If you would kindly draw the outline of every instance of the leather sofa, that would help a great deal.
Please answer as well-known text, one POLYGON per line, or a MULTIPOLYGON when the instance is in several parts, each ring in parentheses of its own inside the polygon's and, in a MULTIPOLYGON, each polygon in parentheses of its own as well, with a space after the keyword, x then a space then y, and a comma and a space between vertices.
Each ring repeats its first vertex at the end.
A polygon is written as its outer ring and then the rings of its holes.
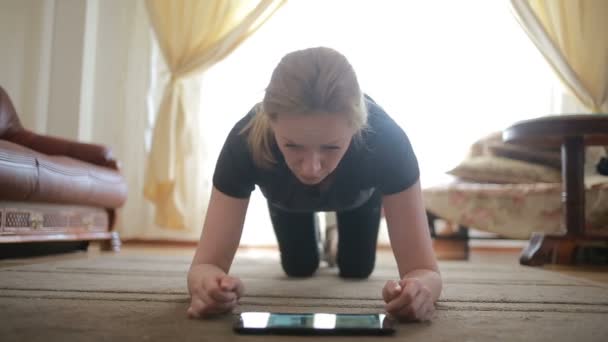
POLYGON ((37 134, 23 127, 7 92, 0 86, 0 251, 15 250, 16 245, 21 250, 34 245, 49 245, 49 243, 77 242, 86 249, 89 241, 98 240, 102 242, 102 249, 119 251, 120 241, 117 232, 113 231, 117 210, 125 203, 127 192, 127 185, 119 170, 118 164, 107 147, 37 134))

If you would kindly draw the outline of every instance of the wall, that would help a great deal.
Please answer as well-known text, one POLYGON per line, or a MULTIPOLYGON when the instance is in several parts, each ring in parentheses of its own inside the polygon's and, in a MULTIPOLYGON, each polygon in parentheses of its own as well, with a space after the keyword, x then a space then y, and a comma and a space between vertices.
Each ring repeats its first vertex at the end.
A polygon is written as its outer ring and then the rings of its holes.
POLYGON ((48 97, 48 82, 50 58, 50 32, 49 28, 52 24, 52 19, 54 1, 22 0, 0 1, 0 53, 0 83, 9 93, 12 99, 24 125, 41 132, 46 132, 46 117, 48 97))
POLYGON ((0 3, 0 40, 3 52, 0 56, 0 81, 10 94, 25 126, 38 132, 64 137, 89 141, 91 137, 90 121, 94 80, 94 54, 98 0, 50 0, 46 1, 28 0, 5 0, 0 3))
MULTIPOLYGON (((111 147, 117 159, 122 162, 122 171, 129 183, 129 199, 123 210, 117 228, 127 236, 172 237, 153 224, 153 211, 141 194, 145 164, 144 132, 148 124, 146 98, 148 86, 150 35, 143 1, 103 0, 0 0, 0 84, 8 91, 25 126, 38 132, 82 141, 100 143, 111 147)), ((198 231, 185 237, 191 239, 198 239, 198 231)))

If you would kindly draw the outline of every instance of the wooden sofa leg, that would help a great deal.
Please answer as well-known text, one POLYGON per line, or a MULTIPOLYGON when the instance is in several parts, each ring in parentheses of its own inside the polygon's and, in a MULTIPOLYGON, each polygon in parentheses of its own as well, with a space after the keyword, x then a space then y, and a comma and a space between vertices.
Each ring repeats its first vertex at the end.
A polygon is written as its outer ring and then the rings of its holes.
POLYGON ((103 240, 101 243, 101 250, 104 251, 110 251, 119 252, 121 248, 121 241, 118 232, 111 232, 111 238, 107 240, 103 240))
POLYGON ((469 260, 469 246, 467 240, 449 239, 433 239, 433 248, 435 252, 436 256, 438 260, 469 260))
POLYGON ((468 228, 459 225, 459 231, 452 234, 446 235, 437 234, 435 225, 435 221, 440 218, 427 211, 427 217, 431 236, 433 240, 433 248, 438 259, 443 260, 468 260, 470 255, 469 239, 468 228))

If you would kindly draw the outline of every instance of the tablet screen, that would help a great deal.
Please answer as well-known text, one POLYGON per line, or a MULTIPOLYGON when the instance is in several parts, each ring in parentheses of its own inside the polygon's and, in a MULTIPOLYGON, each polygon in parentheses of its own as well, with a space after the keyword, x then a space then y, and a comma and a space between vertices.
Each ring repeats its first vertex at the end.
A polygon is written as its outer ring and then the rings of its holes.
POLYGON ((259 312, 244 312, 239 315, 237 330, 245 330, 245 332, 281 332, 308 333, 321 333, 344 332, 355 331, 361 333, 363 332, 382 333, 392 332, 392 327, 388 322, 385 314, 340 314, 318 313, 281 313, 259 312))

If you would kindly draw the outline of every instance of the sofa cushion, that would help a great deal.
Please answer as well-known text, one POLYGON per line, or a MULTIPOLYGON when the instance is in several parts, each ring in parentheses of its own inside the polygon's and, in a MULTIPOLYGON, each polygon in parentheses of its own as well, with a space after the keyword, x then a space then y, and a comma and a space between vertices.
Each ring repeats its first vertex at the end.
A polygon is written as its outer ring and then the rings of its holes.
POLYGON ((557 170, 553 168, 511 159, 493 156, 483 156, 470 158, 465 160, 452 170, 447 173, 464 180, 482 183, 559 183, 561 180, 561 173, 557 170))
MULTIPOLYGON (((547 234, 565 234, 563 223, 562 185, 558 183, 510 184, 489 184, 453 181, 444 184, 425 188, 423 197, 427 210, 456 226, 461 225, 513 239, 528 239, 533 232, 539 232, 547 234)), ((588 231, 604 235, 608 230, 608 178, 597 175, 586 175, 585 180, 585 218, 588 231)))
POLYGON ((98 166, 64 156, 50 156, 39 153, 22 146, 0 139, 0 199, 5 200, 65 203, 100 206, 108 208, 116 208, 121 206, 126 199, 127 186, 122 176, 115 170, 98 166))
POLYGON ((542 165, 561 170, 561 153, 557 150, 545 150, 501 142, 488 143, 487 147, 491 155, 542 165))

